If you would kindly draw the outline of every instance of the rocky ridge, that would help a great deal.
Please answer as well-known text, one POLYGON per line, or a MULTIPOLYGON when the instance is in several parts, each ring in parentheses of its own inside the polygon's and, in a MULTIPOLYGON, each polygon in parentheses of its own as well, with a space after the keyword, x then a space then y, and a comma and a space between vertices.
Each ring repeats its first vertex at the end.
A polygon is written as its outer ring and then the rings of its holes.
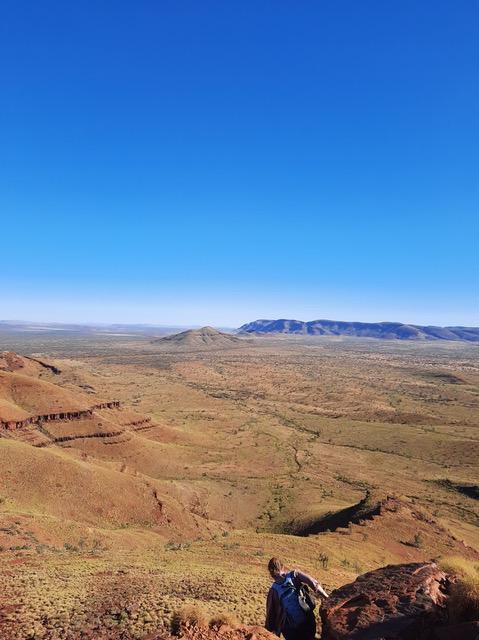
POLYGON ((306 322, 292 319, 284 319, 272 320, 260 319, 243 325, 238 329, 238 333, 261 334, 276 333, 298 335, 322 335, 360 337, 394 340, 439 340, 479 342, 479 327, 448 327, 413 325, 396 322, 380 322, 376 323, 336 321, 320 319, 306 322))

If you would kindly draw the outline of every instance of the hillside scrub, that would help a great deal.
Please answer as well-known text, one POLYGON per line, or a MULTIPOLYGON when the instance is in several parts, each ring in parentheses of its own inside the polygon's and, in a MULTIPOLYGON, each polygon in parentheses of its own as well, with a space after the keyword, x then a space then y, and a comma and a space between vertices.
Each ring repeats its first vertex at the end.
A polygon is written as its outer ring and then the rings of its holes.
POLYGON ((466 559, 459 557, 452 557, 441 561, 441 567, 444 571, 452 576, 452 580, 450 588, 450 596, 448 600, 448 610, 451 621, 457 622, 477 620, 479 617, 479 563, 467 561, 466 559))

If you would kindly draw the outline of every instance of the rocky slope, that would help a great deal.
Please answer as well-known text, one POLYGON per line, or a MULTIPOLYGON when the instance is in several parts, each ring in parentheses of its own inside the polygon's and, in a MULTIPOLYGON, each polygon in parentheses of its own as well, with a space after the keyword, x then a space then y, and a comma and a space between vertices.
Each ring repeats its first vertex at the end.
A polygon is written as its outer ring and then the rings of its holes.
POLYGON ((110 532, 112 528, 142 527, 162 535, 180 539, 196 535, 201 523, 203 531, 208 531, 209 524, 178 497, 178 491, 155 477, 147 477, 128 465, 140 451, 154 449, 157 441, 148 439, 148 435, 162 433, 162 428, 148 416, 132 410, 118 401, 64 386, 60 370, 52 364, 4 351, 0 357, 0 553, 13 547, 29 547, 30 525, 34 524, 36 540, 39 544, 49 543, 62 537, 69 527, 82 539, 94 526, 110 532), (118 451, 118 457, 108 458, 112 450, 118 451))
MULTIPOLYGON (((451 621, 450 610, 448 602, 455 577, 448 575, 433 562, 390 565, 359 576, 355 582, 336 589, 321 607, 321 640, 477 640, 479 632, 479 621, 468 619, 451 621)), ((152 634, 148 640, 171 640, 176 637, 186 640, 272 640, 273 636, 261 627, 232 626, 228 624, 208 625, 200 620, 183 619, 181 623, 174 626, 174 634, 152 634)))
POLYGON ((393 322, 368 323, 362 322, 351 322, 324 320, 316 320, 307 322, 290 319, 267 320, 261 319, 243 325, 237 330, 241 333, 263 334, 276 333, 303 335, 328 335, 362 337, 382 339, 415 340, 442 340, 479 342, 479 328, 423 326, 393 322))

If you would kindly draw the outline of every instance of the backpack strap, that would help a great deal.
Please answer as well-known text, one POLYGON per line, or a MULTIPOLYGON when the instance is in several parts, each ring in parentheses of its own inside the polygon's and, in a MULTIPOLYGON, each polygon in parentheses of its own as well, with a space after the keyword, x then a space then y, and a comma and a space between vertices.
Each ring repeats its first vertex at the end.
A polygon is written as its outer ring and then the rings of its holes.
POLYGON ((296 588, 293 580, 294 576, 294 572, 288 572, 284 577, 283 583, 273 582, 272 586, 277 592, 280 597, 284 592, 284 588, 296 588))

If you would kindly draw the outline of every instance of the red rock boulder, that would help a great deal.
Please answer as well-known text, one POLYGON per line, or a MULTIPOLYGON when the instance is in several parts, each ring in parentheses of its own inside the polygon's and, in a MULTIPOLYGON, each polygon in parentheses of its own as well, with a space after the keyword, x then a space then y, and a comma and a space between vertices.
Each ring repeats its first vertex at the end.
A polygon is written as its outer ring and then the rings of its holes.
POLYGON ((448 578, 434 563, 412 563, 388 566, 358 577, 356 581, 332 592, 331 596, 324 604, 321 610, 324 640, 416 640, 445 620, 445 603, 448 578))

